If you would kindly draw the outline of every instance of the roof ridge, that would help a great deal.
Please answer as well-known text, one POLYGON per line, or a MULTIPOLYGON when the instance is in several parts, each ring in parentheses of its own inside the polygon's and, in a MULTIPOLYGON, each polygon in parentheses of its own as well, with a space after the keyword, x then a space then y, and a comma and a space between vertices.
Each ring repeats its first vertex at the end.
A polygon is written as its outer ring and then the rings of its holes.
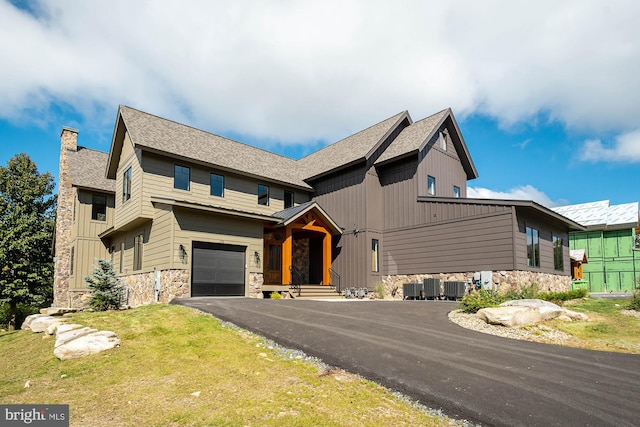
POLYGON ((289 160, 296 161, 294 158, 277 153, 257 146, 240 141, 235 140, 225 136, 205 130, 197 128, 194 126, 178 122, 176 120, 164 118, 159 116, 155 114, 150 113, 125 105, 121 104, 120 107, 124 107, 149 116, 162 120, 166 122, 170 122, 183 127, 189 128, 196 131, 217 137, 222 138, 228 141, 239 144, 277 156, 284 158, 289 160))
POLYGON ((101 150, 97 150, 97 149, 84 146, 78 145, 77 147, 78 151, 79 149, 88 150, 99 153, 106 154, 108 155, 109 154, 108 150, 107 152, 101 150))

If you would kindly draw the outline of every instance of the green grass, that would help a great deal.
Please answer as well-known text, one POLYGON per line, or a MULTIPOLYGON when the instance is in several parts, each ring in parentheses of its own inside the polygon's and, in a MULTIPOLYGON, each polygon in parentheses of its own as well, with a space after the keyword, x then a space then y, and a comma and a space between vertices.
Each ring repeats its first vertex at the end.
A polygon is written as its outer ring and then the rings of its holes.
POLYGON ((302 360, 284 358, 274 350, 267 348, 260 337, 225 325, 210 316, 180 306, 153 305, 120 312, 79 313, 72 317, 73 322, 103 330, 115 331, 122 341, 121 347, 81 359, 61 361, 53 356, 54 338, 43 339, 43 335, 22 331, 0 333, 0 402, 6 404, 69 403, 72 426, 126 426, 133 425, 156 426, 338 426, 421 425, 432 426, 451 425, 448 420, 432 416, 393 395, 381 386, 342 371, 327 371, 302 360), (31 382, 31 388, 23 388, 27 379, 31 382), (200 391, 199 398, 191 394, 200 391))
POLYGON ((587 314, 591 320, 587 322, 566 322, 555 320, 548 323, 552 327, 572 335, 578 340, 578 347, 590 349, 640 354, 640 318, 633 317, 622 314, 621 311, 628 308, 629 300, 600 299, 594 298, 592 299, 576 300, 564 305, 566 308, 587 314))

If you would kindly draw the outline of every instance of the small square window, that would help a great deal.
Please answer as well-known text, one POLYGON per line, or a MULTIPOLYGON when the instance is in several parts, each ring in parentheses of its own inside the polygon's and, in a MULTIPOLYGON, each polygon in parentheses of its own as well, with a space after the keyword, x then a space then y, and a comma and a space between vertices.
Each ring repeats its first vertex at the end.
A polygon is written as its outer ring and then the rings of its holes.
POLYGON ((269 206, 269 187, 265 185, 259 184, 258 187, 258 204, 260 205, 269 206))
POLYGON ((294 193, 290 191, 285 191, 284 194, 284 208, 286 209, 294 206, 294 193))
POLYGON ((460 198, 460 188, 457 186, 453 186, 453 194, 454 198, 460 198))
POLYGON ((448 136, 446 131, 444 132, 440 132, 439 135, 439 144, 441 149, 445 151, 447 151, 447 142, 448 136))
POLYGON ((435 177, 429 176, 428 177, 428 182, 427 193, 430 195, 435 196, 436 194, 436 181, 435 177))
POLYGON ((212 173, 210 176, 210 194, 213 196, 224 197, 224 176, 212 173))
POLYGON ((106 196, 98 195, 92 195, 92 220, 102 221, 106 221, 106 208, 107 200, 106 196))
POLYGON ((174 188, 188 191, 190 187, 190 168, 178 165, 174 165, 174 188))

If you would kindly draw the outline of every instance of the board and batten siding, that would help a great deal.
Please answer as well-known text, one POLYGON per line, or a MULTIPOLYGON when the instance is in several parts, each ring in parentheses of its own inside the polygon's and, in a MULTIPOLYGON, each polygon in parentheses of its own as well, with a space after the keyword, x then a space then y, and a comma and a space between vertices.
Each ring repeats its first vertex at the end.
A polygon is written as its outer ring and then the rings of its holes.
MULTIPOLYGON (((175 268, 172 261, 174 234, 174 218, 171 206, 162 204, 157 204, 154 213, 154 219, 150 226, 148 241, 144 243, 143 252, 143 270, 152 270, 154 269, 161 270, 175 268)), ((176 268, 184 268, 181 265, 176 268)))
POLYGON ((421 225, 384 232, 383 263, 385 274, 414 274, 460 272, 487 270, 513 270, 513 224, 511 211, 483 214, 453 221, 421 225))
POLYGON ((75 219, 73 225, 72 236, 85 237, 97 239, 98 235, 113 225, 114 219, 114 198, 113 194, 102 193, 98 191, 92 192, 87 190, 79 189, 76 191, 75 212, 75 219), (92 220, 93 194, 107 197, 106 217, 105 221, 92 220))
POLYGON ((207 167, 151 153, 143 152, 142 161, 144 171, 143 216, 153 215, 152 197, 161 197, 205 205, 213 205, 217 207, 269 215, 284 209, 284 190, 294 192, 294 199, 296 203, 302 203, 309 200, 309 195, 303 191, 295 190, 269 182, 219 170, 214 167, 207 167), (174 165, 178 165, 190 168, 190 186, 189 190, 174 189, 174 165), (223 197, 214 196, 210 195, 210 173, 215 173, 224 177, 224 192, 223 197), (258 205, 258 184, 263 184, 269 186, 270 192, 269 206, 258 205))
POLYGON ((99 239, 95 239, 82 237, 79 237, 71 241, 71 247, 74 248, 73 273, 69 278, 70 289, 86 289, 87 287, 84 277, 92 275, 93 269, 97 262, 95 261, 99 258, 111 260, 111 256, 104 245, 99 239))
POLYGON ((120 228, 141 216, 141 205, 143 190, 143 177, 141 165, 141 151, 134 148, 127 131, 124 136, 123 146, 117 171, 115 199, 116 213, 114 224, 115 228, 120 228), (129 200, 123 202, 123 182, 125 173, 131 167, 132 171, 131 196, 129 200))

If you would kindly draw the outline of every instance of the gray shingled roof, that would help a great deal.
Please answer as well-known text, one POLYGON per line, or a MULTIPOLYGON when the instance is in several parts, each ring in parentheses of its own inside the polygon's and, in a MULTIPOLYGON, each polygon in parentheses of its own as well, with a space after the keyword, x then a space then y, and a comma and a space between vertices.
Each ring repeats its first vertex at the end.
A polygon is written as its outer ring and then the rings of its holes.
POLYGON ((103 152, 79 146, 76 152, 69 152, 69 170, 72 186, 94 189, 111 192, 115 192, 115 180, 105 178, 105 168, 108 161, 108 153, 103 152))
POLYGON ((306 156, 298 161, 301 172, 306 179, 315 177, 331 170, 336 169, 362 159, 364 159, 399 122, 406 117, 409 117, 407 112, 403 111, 379 123, 306 156))
POLYGON ((281 220, 281 223, 285 223, 292 218, 296 216, 303 211, 316 202, 312 201, 309 201, 296 206, 291 207, 275 213, 272 216, 281 220))
POLYGON ((446 116, 449 112, 449 109, 445 109, 431 116, 413 123, 409 126, 403 129, 398 136, 381 155, 376 161, 376 165, 403 155, 409 153, 419 150, 422 145, 446 116))
POLYGON ((240 171, 254 176, 270 178, 275 181, 304 188, 311 189, 300 177, 299 166, 295 160, 251 146, 165 119, 125 106, 120 106, 120 112, 133 143, 137 146, 217 166, 221 168, 240 171))

